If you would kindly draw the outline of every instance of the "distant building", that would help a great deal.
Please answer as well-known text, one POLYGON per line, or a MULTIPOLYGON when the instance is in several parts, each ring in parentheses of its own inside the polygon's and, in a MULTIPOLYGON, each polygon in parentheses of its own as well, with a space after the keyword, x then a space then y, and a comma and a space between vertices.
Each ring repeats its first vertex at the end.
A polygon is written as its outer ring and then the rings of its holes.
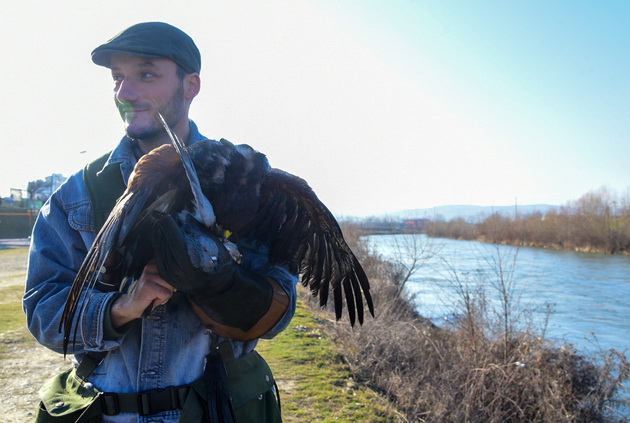
POLYGON ((26 238, 30 236, 33 226, 38 214, 39 210, 42 206, 52 194, 67 178, 60 174, 53 174, 41 180, 33 181, 29 182, 26 190, 10 188, 10 196, 0 199, 0 239, 17 238, 26 238))
POLYGON ((29 182, 27 189, 28 195, 31 200, 35 200, 45 202, 52 194, 67 178, 60 174, 53 174, 48 176, 43 180, 38 180, 29 182))
POLYGON ((403 228, 405 231, 416 232, 424 232, 426 226, 430 219, 422 218, 418 219, 407 219, 403 220, 403 228))

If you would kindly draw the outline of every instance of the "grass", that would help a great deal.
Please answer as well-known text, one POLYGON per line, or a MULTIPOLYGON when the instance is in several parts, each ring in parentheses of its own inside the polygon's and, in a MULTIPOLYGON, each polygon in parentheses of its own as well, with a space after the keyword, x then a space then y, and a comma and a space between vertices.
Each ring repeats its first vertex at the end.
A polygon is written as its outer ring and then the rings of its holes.
POLYGON ((25 315, 22 310, 21 300, 24 290, 23 286, 17 285, 13 285, 0 290, 0 333, 4 333, 13 330, 25 327, 26 323, 25 315))
POLYGON ((28 253, 28 248, 24 247, 18 247, 20 248, 15 248, 1 249, 0 252, 0 257, 3 260, 14 258, 22 259, 22 257, 25 261, 28 253))
POLYGON ((3 289, 0 289, 0 333, 4 333, 16 329, 24 328, 26 323, 25 316, 22 310, 21 300, 24 292, 25 271, 28 249, 24 248, 10 249, 0 250, 0 285, 3 289))
POLYGON ((274 373, 280 389, 284 422, 318 421, 325 422, 353 421, 370 422, 383 422, 398 421, 399 417, 388 405, 385 400, 355 377, 336 346, 326 332, 327 322, 314 316, 311 309, 299 301, 297 312, 289 328, 272 340, 264 340, 260 342, 258 349, 268 362, 274 373))

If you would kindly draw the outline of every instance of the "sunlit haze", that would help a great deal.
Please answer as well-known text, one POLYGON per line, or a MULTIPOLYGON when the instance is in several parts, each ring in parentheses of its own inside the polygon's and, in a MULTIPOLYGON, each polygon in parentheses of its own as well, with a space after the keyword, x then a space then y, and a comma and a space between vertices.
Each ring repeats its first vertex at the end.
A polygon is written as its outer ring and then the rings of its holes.
POLYGON ((136 22, 160 20, 176 25, 193 37, 202 53, 202 91, 192 104, 191 116, 205 136, 249 144, 267 155, 272 165, 305 178, 335 214, 363 216, 450 204, 498 205, 521 204, 563 204, 603 185, 624 194, 630 185, 630 2, 520 1, 207 1, 2 1, 0 50, 3 58, 0 112, 2 116, 0 196, 8 196, 10 188, 26 188, 27 183, 55 173, 71 174, 115 146, 123 134, 123 126, 113 102, 110 71, 91 63, 90 51, 120 31, 136 22))

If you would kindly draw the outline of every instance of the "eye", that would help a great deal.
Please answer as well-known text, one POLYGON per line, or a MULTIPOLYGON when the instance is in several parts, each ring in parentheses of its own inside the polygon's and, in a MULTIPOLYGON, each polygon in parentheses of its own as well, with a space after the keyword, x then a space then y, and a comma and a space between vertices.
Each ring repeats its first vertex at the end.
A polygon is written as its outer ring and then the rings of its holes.
POLYGON ((141 76, 142 76, 143 79, 151 79, 156 77, 156 75, 150 72, 143 72, 141 76))
POLYGON ((124 79, 122 75, 117 74, 113 74, 112 77, 115 84, 115 85, 119 85, 122 81, 124 79))

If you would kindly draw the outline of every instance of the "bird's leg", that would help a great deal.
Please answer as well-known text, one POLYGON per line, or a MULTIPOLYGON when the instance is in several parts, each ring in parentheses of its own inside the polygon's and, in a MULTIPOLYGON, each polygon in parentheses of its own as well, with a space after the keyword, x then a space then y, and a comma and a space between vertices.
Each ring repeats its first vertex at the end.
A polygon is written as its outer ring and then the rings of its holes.
POLYGON ((220 227, 216 224, 217 228, 215 232, 220 234, 219 236, 223 243, 223 244, 228 251, 231 257, 236 263, 240 264, 242 259, 242 255, 238 249, 237 245, 229 240, 230 235, 231 237, 231 232, 228 230, 221 231, 220 227))

